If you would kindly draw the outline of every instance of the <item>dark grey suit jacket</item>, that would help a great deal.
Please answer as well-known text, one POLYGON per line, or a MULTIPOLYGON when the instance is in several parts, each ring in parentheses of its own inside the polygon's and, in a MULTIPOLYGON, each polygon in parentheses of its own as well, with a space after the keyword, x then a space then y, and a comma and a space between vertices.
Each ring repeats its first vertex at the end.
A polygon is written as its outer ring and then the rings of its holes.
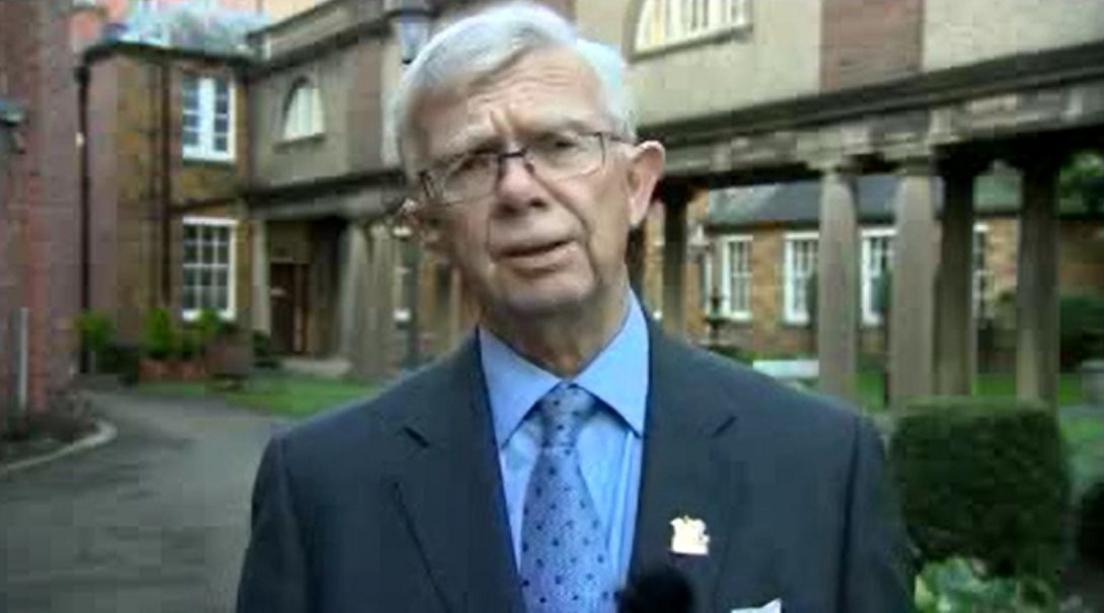
MULTIPOLYGON (((886 487, 881 443, 873 428, 853 413, 826 400, 785 387, 765 377, 668 338, 653 328, 642 484, 631 568, 635 573, 661 562, 680 566, 695 586, 701 611, 727 611, 782 599, 784 612, 890 613, 911 610, 911 581, 903 533, 886 487), (707 557, 680 557, 669 553, 672 519, 685 514, 705 521, 711 540, 707 557)), ((237 608, 245 613, 338 612, 523 612, 477 342, 472 340, 449 358, 404 380, 371 401, 314 419, 274 438, 265 451, 254 490, 251 540, 246 554, 237 608)))

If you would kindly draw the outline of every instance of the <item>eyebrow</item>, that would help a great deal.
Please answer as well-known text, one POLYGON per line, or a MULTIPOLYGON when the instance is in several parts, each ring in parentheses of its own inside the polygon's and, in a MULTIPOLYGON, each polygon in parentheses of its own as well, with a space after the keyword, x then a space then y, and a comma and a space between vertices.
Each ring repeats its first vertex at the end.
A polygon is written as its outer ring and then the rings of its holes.
MULTIPOLYGON (((441 154, 434 157, 434 163, 453 160, 461 156, 495 146, 500 145, 502 140, 501 136, 493 132, 480 129, 470 131, 466 134, 462 132, 445 145, 441 154)), ((530 125, 524 126, 521 132, 524 137, 553 132, 572 131, 582 134, 600 132, 610 128, 595 126, 593 121, 574 116, 561 116, 545 119, 538 118, 530 125)))

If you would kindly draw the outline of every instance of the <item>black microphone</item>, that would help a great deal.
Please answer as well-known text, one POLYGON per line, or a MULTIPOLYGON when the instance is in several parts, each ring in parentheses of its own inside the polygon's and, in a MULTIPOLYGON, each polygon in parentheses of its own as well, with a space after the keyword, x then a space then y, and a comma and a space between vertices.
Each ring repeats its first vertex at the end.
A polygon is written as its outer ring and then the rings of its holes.
POLYGON ((684 574, 678 569, 670 565, 654 566, 631 578, 623 590, 617 594, 618 613, 694 613, 694 598, 692 586, 684 574))

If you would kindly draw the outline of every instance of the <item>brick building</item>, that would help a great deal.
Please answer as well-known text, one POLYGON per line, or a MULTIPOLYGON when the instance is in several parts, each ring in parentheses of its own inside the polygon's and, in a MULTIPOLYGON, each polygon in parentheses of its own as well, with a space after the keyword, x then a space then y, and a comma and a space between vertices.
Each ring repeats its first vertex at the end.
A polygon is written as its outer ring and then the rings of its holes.
POLYGON ((115 42, 91 48, 83 57, 82 74, 88 127, 85 139, 88 172, 90 308, 108 314, 116 324, 121 342, 138 343, 144 316, 153 308, 168 307, 185 319, 194 318, 203 307, 218 310, 228 320, 242 321, 250 313, 248 228, 242 221, 243 206, 239 197, 249 156, 244 92, 239 75, 245 59, 124 42, 115 42))
MULTIPOLYGON (((688 332, 694 338, 706 340, 712 332, 706 319, 716 311, 717 340, 764 358, 816 354, 812 317, 811 276, 816 272, 820 187, 815 181, 713 191, 708 198, 709 212, 699 225, 709 238, 709 246, 695 251, 691 259, 695 303, 688 304, 688 332)), ((981 369, 1010 368, 1015 343, 1010 329, 1014 324, 1011 308, 1017 285, 1017 249, 1020 180, 1016 171, 1002 166, 980 178, 976 186, 973 267, 974 309, 980 330, 981 369)), ((893 209, 900 183, 894 175, 870 175, 858 180, 857 197, 860 231, 860 345, 862 354, 879 357, 885 350, 885 321, 879 285, 892 270, 895 233, 893 209)), ((1060 293, 1104 292, 1104 220, 1090 216, 1079 201, 1068 199, 1061 202, 1058 280, 1060 293)))
POLYGON ((79 224, 80 220, 76 140, 78 131, 77 94, 67 29, 68 3, 57 0, 11 0, 0 3, 0 429, 19 411, 43 412, 50 404, 52 396, 67 386, 76 367, 74 317, 79 307, 79 224))

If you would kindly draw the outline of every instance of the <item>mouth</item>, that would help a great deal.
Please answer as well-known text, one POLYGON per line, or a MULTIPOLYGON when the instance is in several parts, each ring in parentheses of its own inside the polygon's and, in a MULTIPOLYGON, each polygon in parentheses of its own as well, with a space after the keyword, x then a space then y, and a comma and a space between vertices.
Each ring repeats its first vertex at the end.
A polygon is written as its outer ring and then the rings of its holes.
POLYGON ((499 258, 514 268, 521 270, 537 271, 554 267, 559 264, 568 251, 571 241, 567 240, 557 240, 535 243, 527 243, 508 246, 499 252, 499 258))

